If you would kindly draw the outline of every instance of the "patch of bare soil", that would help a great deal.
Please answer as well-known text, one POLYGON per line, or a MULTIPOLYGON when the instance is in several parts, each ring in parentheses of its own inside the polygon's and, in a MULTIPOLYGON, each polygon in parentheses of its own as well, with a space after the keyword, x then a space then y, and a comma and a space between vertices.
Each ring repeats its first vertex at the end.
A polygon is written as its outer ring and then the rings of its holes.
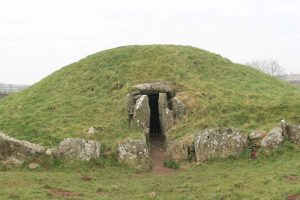
POLYGON ((98 195, 105 196, 112 194, 111 193, 102 189, 103 188, 98 188, 96 192, 98 195))
POLYGON ((172 175, 175 171, 172 169, 168 168, 164 166, 165 156, 164 140, 161 135, 160 137, 159 135, 157 136, 153 136, 150 138, 151 146, 151 150, 152 168, 152 174, 157 175, 172 175))
POLYGON ((82 176, 80 179, 83 181, 88 181, 86 182, 93 180, 93 178, 88 176, 82 176))
POLYGON ((287 198, 287 200, 299 200, 300 198, 300 194, 292 194, 294 195, 289 195, 287 198))
POLYGON ((298 178, 300 177, 291 175, 289 176, 284 176, 284 180, 288 182, 296 182, 300 179, 298 178))
POLYGON ((105 196, 110 195, 110 192, 97 192, 98 195, 105 196))
POLYGON ((61 189, 50 189, 48 190, 49 194, 51 194, 52 196, 61 197, 77 197, 82 196, 82 194, 68 191, 61 189))

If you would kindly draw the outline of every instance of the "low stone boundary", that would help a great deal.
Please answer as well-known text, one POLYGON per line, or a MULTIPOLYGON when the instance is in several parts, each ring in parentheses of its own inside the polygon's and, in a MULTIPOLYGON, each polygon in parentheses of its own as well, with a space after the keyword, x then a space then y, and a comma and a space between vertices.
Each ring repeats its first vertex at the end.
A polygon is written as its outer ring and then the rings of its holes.
MULTIPOLYGON (((100 157, 100 152, 101 144, 98 142, 90 140, 86 140, 78 138, 66 138, 56 147, 48 149, 47 150, 41 145, 15 139, 4 134, 0 132, 0 160, 3 165, 10 166, 20 166, 24 161, 31 160, 36 157, 44 154, 66 160, 75 160, 88 161, 92 159, 96 159, 100 157)), ((33 167, 33 163, 29 164, 29 168, 33 167)))
POLYGON ((239 155, 246 150, 251 150, 251 157, 254 158, 258 156, 258 149, 263 148, 271 150, 278 147, 286 140, 290 141, 300 147, 300 126, 288 125, 283 119, 279 126, 273 129, 268 132, 259 130, 253 131, 249 134, 243 133, 235 128, 226 128, 208 129, 197 131, 193 136, 186 136, 180 139, 172 141, 168 141, 167 148, 167 157, 176 161, 197 161, 198 163, 203 162, 216 157, 225 158, 229 156, 239 155))
MULTIPOLYGON (((287 139, 300 147, 300 126, 288 125, 283 119, 279 126, 268 132, 259 130, 253 131, 248 135, 235 128, 222 128, 199 130, 193 135, 186 136, 178 140, 171 141, 167 141, 167 158, 177 161, 195 161, 200 163, 216 157, 225 158, 232 155, 239 155, 246 150, 251 149, 253 158, 257 157, 257 149, 264 148, 271 150, 280 146, 287 139)), ((101 143, 96 141, 80 139, 81 138, 65 138, 57 147, 51 148, 46 150, 43 146, 25 141, 18 140, 10 137, 0 132, 0 160, 3 165, 13 165, 17 166, 21 165, 24 161, 29 160, 36 156, 44 154, 66 160, 75 160, 88 161, 92 159, 98 159, 100 156, 101 143)), ((117 158, 120 162, 124 162, 133 167, 147 170, 151 168, 151 160, 149 154, 149 144, 147 144, 146 139, 132 140, 129 139, 120 143, 117 148, 117 158)))
POLYGON ((29 159, 37 155, 41 154, 45 152, 45 148, 43 146, 36 144, 31 143, 23 140, 23 141, 15 139, 0 132, 0 160, 2 164, 13 165, 17 165, 15 166, 21 165, 24 161, 29 159))

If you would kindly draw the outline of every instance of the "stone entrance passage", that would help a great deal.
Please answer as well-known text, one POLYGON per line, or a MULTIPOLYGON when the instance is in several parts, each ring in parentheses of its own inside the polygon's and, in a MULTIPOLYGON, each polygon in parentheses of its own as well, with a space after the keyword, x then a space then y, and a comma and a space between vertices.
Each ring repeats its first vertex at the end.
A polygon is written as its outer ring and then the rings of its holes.
POLYGON ((161 135, 160 119, 159 112, 159 106, 158 104, 159 94, 150 94, 152 95, 148 95, 149 100, 150 114, 150 127, 149 134, 150 138, 155 137, 157 137, 161 135))
POLYGON ((161 173, 167 173, 170 171, 163 166, 165 158, 165 147, 168 142, 167 137, 168 132, 174 125, 177 121, 182 119, 186 113, 186 105, 177 97, 176 85, 170 82, 164 81, 149 83, 134 85, 131 92, 126 95, 126 105, 130 126, 134 126, 141 130, 144 134, 147 142, 152 161, 153 172, 158 174, 161 173))
POLYGON ((126 106, 129 120, 131 125, 134 125, 143 131, 143 132, 148 140, 153 136, 157 135, 164 136, 161 138, 167 138, 167 133, 174 125, 177 121, 183 119, 186 113, 186 108, 185 104, 181 101, 178 94, 176 90, 176 84, 170 82, 164 81, 149 83, 134 85, 133 87, 133 91, 127 94, 126 101, 126 106))

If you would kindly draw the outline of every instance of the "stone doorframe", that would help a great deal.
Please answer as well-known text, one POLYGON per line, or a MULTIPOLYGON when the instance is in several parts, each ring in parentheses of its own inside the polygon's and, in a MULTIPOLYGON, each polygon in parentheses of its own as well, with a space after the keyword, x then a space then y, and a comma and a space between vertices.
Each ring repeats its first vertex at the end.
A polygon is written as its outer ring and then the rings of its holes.
POLYGON ((177 119, 182 119, 186 113, 186 107, 183 102, 176 98, 176 92, 174 84, 170 82, 164 81, 159 82, 148 83, 135 85, 134 84, 132 92, 128 93, 126 101, 127 101, 127 108, 128 116, 130 123, 142 130, 145 135, 147 139, 149 139, 150 129, 150 111, 149 100, 148 95, 155 94, 159 94, 158 102, 160 123, 161 133, 165 138, 167 136, 167 132, 173 127, 177 119))

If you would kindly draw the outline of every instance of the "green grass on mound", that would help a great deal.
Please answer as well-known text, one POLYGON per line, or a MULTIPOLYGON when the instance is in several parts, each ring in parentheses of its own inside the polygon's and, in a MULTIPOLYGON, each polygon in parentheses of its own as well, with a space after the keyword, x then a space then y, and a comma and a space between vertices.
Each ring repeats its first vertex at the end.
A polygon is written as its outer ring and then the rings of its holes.
POLYGON ((177 138, 187 134, 192 134, 196 128, 215 127, 237 127, 245 130, 258 129, 268 129, 275 125, 283 118, 294 123, 300 123, 300 89, 296 88, 250 68, 234 63, 218 55, 199 49, 187 46, 163 45, 151 45, 147 46, 128 46, 102 51, 63 68, 57 71, 33 86, 19 93, 7 97, 0 101, 0 130, 14 137, 44 144, 49 146, 57 143, 65 137, 87 137, 86 130, 90 127, 100 127, 101 133, 91 138, 101 140, 107 150, 111 149, 119 141, 129 137, 138 138, 143 136, 138 131, 129 128, 125 107, 125 96, 130 90, 132 85, 149 81, 168 80, 178 83, 186 93, 190 112, 189 116, 177 125, 171 132, 171 138, 177 138))

